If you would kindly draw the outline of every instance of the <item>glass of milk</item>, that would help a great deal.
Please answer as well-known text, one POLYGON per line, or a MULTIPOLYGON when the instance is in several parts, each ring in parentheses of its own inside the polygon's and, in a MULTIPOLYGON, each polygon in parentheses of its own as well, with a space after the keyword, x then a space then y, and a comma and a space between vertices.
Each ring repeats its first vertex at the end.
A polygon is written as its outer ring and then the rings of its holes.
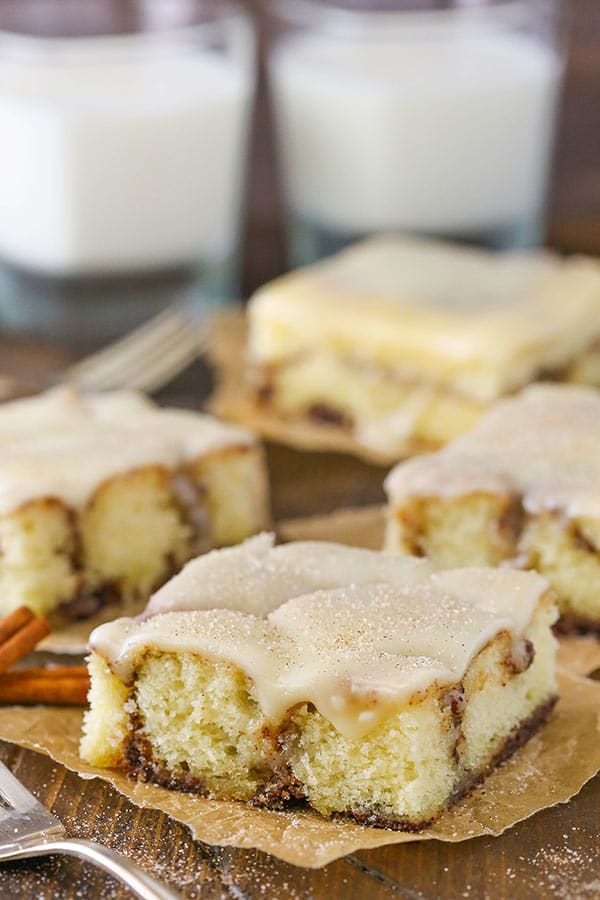
POLYGON ((289 214, 291 257, 295 264, 307 263, 369 233, 393 230, 457 240, 505 250, 538 244, 543 235, 544 207, 563 66, 560 0, 392 0, 386 3, 300 0, 273 0, 270 5, 275 31, 269 58, 270 87, 274 106, 281 170, 289 214))
POLYGON ((199 304, 236 295, 241 211, 248 126, 254 86, 254 38, 251 22, 237 3, 217 0, 0 0, 0 327, 99 342, 128 330, 175 301, 199 304))

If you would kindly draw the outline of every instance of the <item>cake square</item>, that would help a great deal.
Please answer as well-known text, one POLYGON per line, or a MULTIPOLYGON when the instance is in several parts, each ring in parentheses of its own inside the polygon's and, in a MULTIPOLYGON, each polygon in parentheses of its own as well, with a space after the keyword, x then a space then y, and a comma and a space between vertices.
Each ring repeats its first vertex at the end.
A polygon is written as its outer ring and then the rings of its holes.
POLYGON ((268 520, 266 475, 261 448, 250 433, 195 412, 159 408, 141 394, 123 391, 88 396, 71 387, 60 387, 44 394, 0 405, 0 615, 24 603, 43 615, 70 619, 90 616, 107 602, 139 601, 144 606, 151 592, 178 570, 186 560, 211 547, 234 543, 262 529, 268 520))
POLYGON ((563 259, 546 252, 503 254, 398 236, 386 236, 360 243, 326 260, 274 280, 257 291, 248 307, 247 383, 258 420, 270 417, 302 440, 334 449, 355 449, 384 462, 436 448, 468 429, 491 402, 536 380, 550 379, 600 384, 600 264, 586 257, 563 259))
POLYGON ((415 830, 433 820, 528 738, 550 713, 556 697, 554 621, 557 615, 547 581, 535 573, 481 569, 436 572, 428 561, 320 542, 300 542, 274 547, 271 537, 264 534, 234 548, 216 551, 191 562, 154 596, 144 616, 101 625, 91 635, 91 691, 81 747, 82 757, 97 767, 120 767, 138 779, 222 799, 235 799, 274 809, 304 801, 323 815, 346 814, 369 825, 415 830))
POLYGON ((400 463, 390 474, 385 482, 389 501, 387 549, 426 557, 439 567, 482 565, 535 569, 547 577, 556 591, 561 618, 559 627, 566 631, 600 631, 600 393, 591 388, 561 385, 534 385, 512 398, 500 401, 479 420, 472 430, 437 452, 400 463))

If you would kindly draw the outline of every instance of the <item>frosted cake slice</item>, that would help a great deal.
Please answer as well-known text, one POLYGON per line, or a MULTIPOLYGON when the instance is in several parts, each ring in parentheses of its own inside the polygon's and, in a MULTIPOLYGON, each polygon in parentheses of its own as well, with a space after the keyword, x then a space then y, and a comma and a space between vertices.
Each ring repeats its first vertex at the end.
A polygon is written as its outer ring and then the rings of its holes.
POLYGON ((160 409, 141 395, 128 391, 86 396, 71 388, 60 388, 38 396, 0 406, 0 615, 24 603, 39 613, 71 618, 90 616, 105 602, 142 599, 142 608, 150 594, 188 559, 211 547, 237 542, 266 526, 267 514, 267 488, 261 448, 249 433, 200 414, 176 409, 160 409))
POLYGON ((144 618, 116 620, 93 631, 89 664, 92 682, 81 747, 82 756, 94 766, 123 768, 137 779, 212 797, 242 800, 273 809, 304 801, 324 815, 343 813, 370 825, 417 830, 437 816, 522 744, 549 715, 556 697, 554 621, 557 615, 546 580, 534 573, 480 569, 435 572, 427 561, 322 543, 299 542, 274 548, 266 535, 232 549, 216 551, 189 564, 153 598, 144 618))
POLYGON ((260 289, 249 303, 248 380, 258 420, 279 422, 278 437, 285 435, 284 425, 301 441, 341 449, 357 449, 385 461, 439 447, 468 429, 492 401, 535 380, 576 381, 600 385, 600 264, 585 258, 562 259, 547 253, 500 254, 401 237, 380 237, 357 245, 325 261, 281 277, 260 289))
POLYGON ((600 631, 600 392, 585 387, 537 385, 495 405, 471 431, 441 451, 399 464, 386 479, 389 500, 388 549, 427 557, 438 567, 503 564, 525 569, 535 568, 546 576, 557 592, 562 630, 600 631))

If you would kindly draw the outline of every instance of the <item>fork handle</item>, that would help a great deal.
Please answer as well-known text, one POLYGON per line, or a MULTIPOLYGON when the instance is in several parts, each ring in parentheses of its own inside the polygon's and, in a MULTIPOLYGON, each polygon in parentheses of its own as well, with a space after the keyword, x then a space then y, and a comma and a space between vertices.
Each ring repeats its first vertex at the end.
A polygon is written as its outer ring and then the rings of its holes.
POLYGON ((75 838, 36 843, 16 850, 4 859, 15 859, 49 855, 57 853, 78 857, 94 864, 120 880, 141 900, 179 900, 178 896, 128 859, 99 844, 75 838))

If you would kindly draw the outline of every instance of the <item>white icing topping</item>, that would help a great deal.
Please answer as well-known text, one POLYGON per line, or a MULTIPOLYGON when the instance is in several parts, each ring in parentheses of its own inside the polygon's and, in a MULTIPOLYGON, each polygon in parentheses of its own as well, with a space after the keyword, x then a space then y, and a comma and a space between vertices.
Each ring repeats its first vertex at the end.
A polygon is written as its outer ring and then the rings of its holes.
POLYGON ((381 553, 324 542, 296 542, 274 547, 274 535, 260 534, 235 547, 212 551, 187 563, 182 570, 152 596, 143 616, 176 610, 221 608, 238 609, 263 617, 290 598, 317 590, 342 587, 351 584, 365 584, 383 581, 400 586, 425 583, 430 574, 430 564, 424 560, 381 553))
POLYGON ((411 496, 432 497, 456 497, 476 491, 499 493, 511 492, 522 496, 524 508, 534 514, 543 510, 558 510, 570 517, 600 517, 600 392, 589 388, 557 385, 534 385, 513 398, 500 401, 479 420, 472 430, 440 451, 400 463, 386 479, 386 489, 393 504, 411 496))
POLYGON ((282 277, 260 289, 249 304, 250 354, 256 363, 282 364, 298 355, 321 351, 363 361, 373 360, 405 378, 418 377, 444 383, 484 403, 529 381, 540 368, 558 367, 574 357, 600 333, 600 267, 595 261, 582 258, 563 260, 545 253, 500 254, 389 235, 363 242, 323 262, 282 277))
POLYGON ((160 409, 141 394, 125 391, 86 396, 72 387, 61 387, 38 396, 0 405, 0 514, 10 512, 31 499, 47 496, 59 497, 74 508, 83 506, 101 483, 109 477, 144 465, 161 464, 173 468, 213 450, 233 445, 248 445, 254 441, 249 432, 223 424, 208 416, 176 409, 160 409))
POLYGON ((155 613, 141 621, 123 619, 98 627, 91 636, 90 646, 108 659, 114 672, 124 681, 129 681, 147 650, 194 653, 235 663, 253 680, 256 697, 266 717, 279 724, 294 705, 309 701, 344 735, 358 737, 372 729, 392 711, 435 683, 443 686, 460 680, 473 656, 500 631, 510 631, 515 641, 523 635, 548 582, 537 574, 509 570, 471 569, 436 572, 427 561, 324 543, 302 542, 272 548, 272 540, 263 535, 233 550, 216 551, 192 563, 154 596, 148 611, 155 613))

